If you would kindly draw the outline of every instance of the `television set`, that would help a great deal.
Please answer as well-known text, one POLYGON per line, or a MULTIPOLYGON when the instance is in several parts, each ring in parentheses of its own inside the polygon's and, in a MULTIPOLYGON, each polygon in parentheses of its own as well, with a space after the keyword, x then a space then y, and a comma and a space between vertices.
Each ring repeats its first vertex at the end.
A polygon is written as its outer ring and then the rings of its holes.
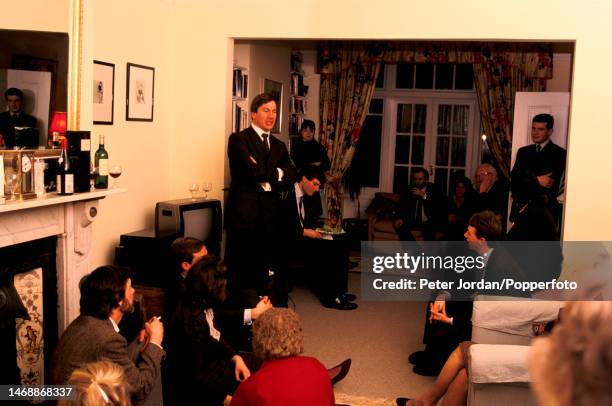
POLYGON ((209 245, 215 245, 220 244, 222 237, 222 222, 221 201, 214 199, 195 199, 187 198, 174 200, 158 202, 156 205, 155 226, 156 235, 177 234, 184 237, 192 237, 203 241, 209 245))

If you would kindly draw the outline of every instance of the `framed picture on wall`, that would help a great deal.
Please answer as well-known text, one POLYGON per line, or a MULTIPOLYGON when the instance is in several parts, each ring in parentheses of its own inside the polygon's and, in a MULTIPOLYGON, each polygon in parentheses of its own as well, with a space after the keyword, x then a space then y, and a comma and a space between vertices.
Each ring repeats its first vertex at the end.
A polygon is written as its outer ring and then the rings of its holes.
POLYGON ((126 116, 126 121, 153 121, 154 95, 154 84, 155 68, 129 63, 127 63, 126 116))
POLYGON ((114 76, 115 64, 94 60, 93 83, 93 124, 113 125, 114 103, 114 76))
POLYGON ((277 119, 275 124, 271 132, 276 134, 280 133, 281 129, 282 113, 282 100, 283 95, 282 93, 283 87, 282 83, 278 82, 268 79, 264 79, 263 92, 271 94, 276 99, 277 103, 277 119))

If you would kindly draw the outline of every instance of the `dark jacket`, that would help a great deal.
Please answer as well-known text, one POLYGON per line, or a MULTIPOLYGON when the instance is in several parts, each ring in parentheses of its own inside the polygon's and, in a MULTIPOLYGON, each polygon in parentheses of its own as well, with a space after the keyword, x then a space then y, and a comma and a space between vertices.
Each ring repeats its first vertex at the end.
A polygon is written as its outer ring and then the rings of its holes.
POLYGON ((235 353, 233 349, 224 341, 223 337, 218 341, 211 337, 209 325, 206 320, 205 309, 183 300, 176 308, 169 325, 168 334, 168 353, 167 366, 170 379, 172 405, 192 404, 195 398, 202 405, 221 405, 226 396, 233 393, 238 384, 234 376, 231 360, 235 353))

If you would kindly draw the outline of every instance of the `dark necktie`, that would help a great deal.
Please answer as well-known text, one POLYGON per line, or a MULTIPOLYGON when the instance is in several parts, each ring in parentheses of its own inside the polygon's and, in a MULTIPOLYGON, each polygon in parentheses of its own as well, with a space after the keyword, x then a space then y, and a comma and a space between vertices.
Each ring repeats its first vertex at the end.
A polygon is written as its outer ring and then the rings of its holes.
POLYGON ((536 147, 536 151, 539 153, 541 151, 542 147, 540 144, 537 144, 536 147))
POLYGON ((264 144, 267 152, 270 152, 270 147, 268 141, 269 134, 265 133, 262 134, 264 144))
POLYGON ((300 221, 302 224, 303 226, 304 221, 304 217, 303 210, 304 212, 303 201, 303 196, 300 196, 299 201, 299 215, 300 221))
POLYGON ((417 198, 416 203, 415 223, 415 225, 420 225, 422 222, 422 203, 423 205, 422 199, 417 198))

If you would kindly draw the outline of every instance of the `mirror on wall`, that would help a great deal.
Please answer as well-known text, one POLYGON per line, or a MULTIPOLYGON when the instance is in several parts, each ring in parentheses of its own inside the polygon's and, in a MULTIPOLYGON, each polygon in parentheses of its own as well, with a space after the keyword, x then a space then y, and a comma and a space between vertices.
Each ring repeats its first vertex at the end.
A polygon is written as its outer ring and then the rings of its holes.
MULTIPOLYGON (((0 145, 9 148, 24 146, 28 147, 49 145, 51 134, 50 128, 54 117, 63 116, 54 114, 57 112, 66 112, 68 105, 67 93, 69 54, 69 37, 67 33, 60 33, 14 30, 0 30, 0 136, 0 145), (13 89, 6 94, 7 89, 13 89)), ((64 127, 66 115, 63 113, 64 127)))

